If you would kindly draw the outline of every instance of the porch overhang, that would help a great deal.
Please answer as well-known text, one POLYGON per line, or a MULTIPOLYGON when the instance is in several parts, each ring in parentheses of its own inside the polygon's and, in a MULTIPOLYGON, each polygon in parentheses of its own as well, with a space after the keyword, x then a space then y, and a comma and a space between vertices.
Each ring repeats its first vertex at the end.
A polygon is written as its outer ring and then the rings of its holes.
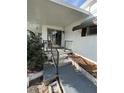
POLYGON ((86 18, 81 24, 76 26, 72 28, 72 31, 75 31, 86 27, 96 25, 97 24, 97 20, 96 22, 97 18, 93 16, 90 17, 86 18))
POLYGON ((53 0, 27 0, 27 20, 32 23, 36 23, 41 25, 45 25, 58 26, 64 27, 71 24, 76 21, 79 20, 85 19, 85 18, 89 16, 90 13, 89 12, 84 10, 78 9, 75 8, 62 3, 56 2, 53 0))

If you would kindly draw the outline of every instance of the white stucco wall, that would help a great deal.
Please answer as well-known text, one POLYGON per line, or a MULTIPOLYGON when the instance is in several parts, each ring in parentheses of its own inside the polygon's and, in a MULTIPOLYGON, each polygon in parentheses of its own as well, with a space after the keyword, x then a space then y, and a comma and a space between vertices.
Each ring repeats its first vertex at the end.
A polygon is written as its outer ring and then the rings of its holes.
POLYGON ((72 40, 73 42, 71 47, 73 51, 81 55, 90 59, 94 61, 97 61, 97 35, 88 36, 84 37, 81 37, 81 30, 77 31, 74 31, 73 33, 72 29, 73 27, 79 25, 79 21, 76 22, 70 25, 65 27, 65 40, 72 40))
POLYGON ((27 25, 27 29, 32 31, 36 33, 41 32, 41 29, 40 26, 41 28, 40 24, 33 22, 29 22, 28 20, 27 25))

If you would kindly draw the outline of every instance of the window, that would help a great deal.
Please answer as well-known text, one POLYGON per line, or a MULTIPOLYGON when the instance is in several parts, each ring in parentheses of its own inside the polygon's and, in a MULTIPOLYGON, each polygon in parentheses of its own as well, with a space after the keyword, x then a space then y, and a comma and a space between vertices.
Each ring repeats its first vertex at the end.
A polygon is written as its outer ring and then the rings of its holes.
POLYGON ((82 29, 81 36, 83 37, 91 35, 96 35, 97 33, 97 25, 92 25, 94 26, 90 26, 83 28, 82 29))
POLYGON ((90 26, 88 32, 87 30, 87 35, 93 35, 97 34, 97 26, 95 24, 94 26, 90 26))
POLYGON ((81 36, 83 37, 86 36, 87 28, 82 28, 81 36))

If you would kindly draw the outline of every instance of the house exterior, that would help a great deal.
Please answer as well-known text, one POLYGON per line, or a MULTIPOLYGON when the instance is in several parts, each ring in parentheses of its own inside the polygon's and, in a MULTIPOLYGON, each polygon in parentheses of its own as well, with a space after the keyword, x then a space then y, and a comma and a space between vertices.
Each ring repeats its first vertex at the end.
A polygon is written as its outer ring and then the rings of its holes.
MULTIPOLYGON (((81 35, 82 31, 82 28, 74 31, 73 30, 74 27, 79 25, 82 24, 87 24, 91 23, 97 25, 96 18, 97 15, 95 14, 97 13, 96 8, 96 0, 86 0, 84 4, 78 8, 75 7, 66 3, 64 3, 64 0, 27 0, 27 21, 28 29, 33 31, 37 33, 42 33, 42 36, 43 40, 48 40, 50 36, 47 34, 49 33, 48 29, 50 29, 52 30, 54 34, 58 32, 57 31, 61 32, 60 36, 58 36, 59 40, 60 43, 58 44, 62 47, 66 47, 70 49, 74 52, 91 61, 95 63, 96 63, 97 59, 97 34, 89 35, 87 35, 87 32, 85 36, 83 36, 81 35), (65 46, 65 41, 67 41, 67 43, 65 46), (60 37, 62 38, 59 38, 60 37)), ((56 36, 51 37, 56 40, 57 36, 56 36)), ((88 29, 90 28, 86 28, 86 32, 88 29)), ((54 40, 57 42, 59 41, 54 40)))
POLYGON ((59 85, 57 86, 60 87, 59 93, 83 93, 81 92, 88 93, 96 93, 97 91, 97 62, 96 64, 97 58, 97 29, 96 4, 96 0, 27 0, 27 29, 36 33, 40 33, 42 34, 42 38, 44 45, 43 49, 44 49, 48 59, 46 63, 44 63, 43 76, 43 82, 47 82, 48 83, 49 91, 54 91, 55 93, 55 85, 59 85), (53 81, 53 80, 58 81, 58 84, 54 82, 53 81), (78 4, 79 1, 82 1, 82 4, 78 4), (75 2, 77 3, 72 3, 75 2))

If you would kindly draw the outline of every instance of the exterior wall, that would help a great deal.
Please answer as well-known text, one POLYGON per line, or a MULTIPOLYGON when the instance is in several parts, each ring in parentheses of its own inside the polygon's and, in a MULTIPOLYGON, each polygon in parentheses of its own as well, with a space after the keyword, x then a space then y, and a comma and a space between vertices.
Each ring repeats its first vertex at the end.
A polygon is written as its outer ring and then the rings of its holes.
POLYGON ((74 31, 73 33, 72 29, 73 27, 79 25, 79 21, 76 22, 70 25, 65 27, 65 40, 69 40, 73 41, 72 44, 71 49, 75 52, 81 55, 90 59, 94 61, 97 61, 97 35, 93 35, 84 37, 81 37, 81 30, 77 31, 74 31))
POLYGON ((47 40, 47 28, 51 28, 60 30, 65 31, 65 33, 65 35, 63 32, 62 37, 62 42, 61 40, 62 46, 64 46, 64 42, 65 40, 69 40, 73 41, 73 42, 70 48, 75 52, 94 61, 97 61, 97 36, 95 35, 83 37, 81 37, 81 30, 73 32, 72 29, 73 27, 80 24, 82 20, 81 20, 79 21, 78 21, 72 24, 65 27, 65 30, 64 29, 64 28, 55 26, 51 26, 45 25, 40 26, 40 25, 36 23, 32 23, 28 22, 27 27, 28 29, 33 31, 36 32, 41 32, 42 30, 42 36, 43 40, 47 40))
POLYGON ((32 31, 36 33, 39 32, 40 32, 40 25, 37 23, 33 23, 28 21, 27 24, 27 29, 32 31))

